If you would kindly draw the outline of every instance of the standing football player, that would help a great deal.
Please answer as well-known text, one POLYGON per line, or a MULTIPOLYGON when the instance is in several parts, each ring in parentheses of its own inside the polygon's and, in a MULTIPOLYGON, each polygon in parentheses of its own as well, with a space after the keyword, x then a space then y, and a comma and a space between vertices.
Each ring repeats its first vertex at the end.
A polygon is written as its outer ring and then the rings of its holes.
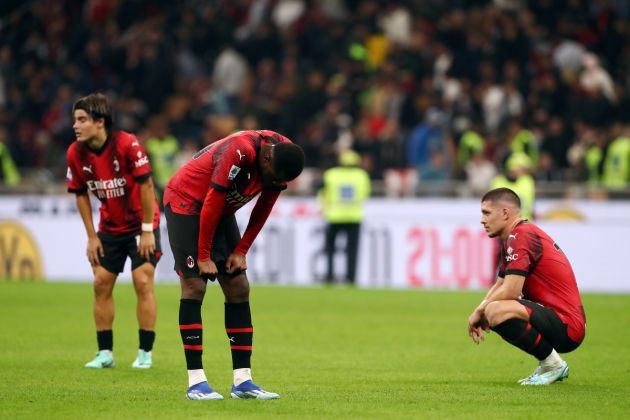
POLYGON ((496 282, 489 290, 485 298, 468 318, 468 334, 477 345, 484 337, 484 333, 492 329, 508 342, 536 358, 540 363, 530 376, 519 381, 523 385, 546 385, 568 378, 569 367, 559 354, 573 351, 581 344, 585 336, 586 324, 585 315, 572 267, 562 250, 544 231, 521 217, 519 196, 509 188, 497 188, 487 192, 481 199, 481 222, 489 237, 498 237, 503 241, 496 282))
POLYGON ((279 397, 278 393, 267 392, 252 381, 250 360, 252 352, 253 328, 249 302, 249 284, 245 271, 247 267, 246 254, 265 223, 282 190, 301 173, 304 165, 304 151, 285 137, 272 131, 241 131, 213 143, 200 151, 174 174, 165 189, 164 205, 170 244, 175 258, 175 269, 180 278, 182 292, 179 313, 179 327, 183 344, 188 372, 187 398, 195 400, 212 400, 223 399, 222 395, 214 391, 208 383, 202 366, 203 336, 201 309, 208 281, 217 279, 225 298, 225 327, 231 350, 233 373, 232 398, 274 399, 279 397), (233 213, 259 194, 242 239, 233 213))
POLYGON ((131 366, 135 368, 150 368, 152 364, 152 349, 155 337, 156 303, 154 292, 154 271, 161 254, 159 235, 159 211, 151 177, 152 172, 147 154, 134 135, 121 131, 112 131, 112 111, 106 97, 101 94, 92 94, 78 100, 73 107, 73 124, 76 140, 67 150, 67 181, 68 191, 76 194, 76 203, 88 236, 87 257, 94 273, 94 299, 93 310, 97 333, 98 351, 95 358, 84 366, 90 368, 107 368, 116 366, 113 355, 113 333, 114 305, 112 293, 118 274, 122 272, 127 258, 131 260, 132 277, 137 299, 137 317, 139 325, 139 348, 137 357, 131 366), (100 217, 98 232, 94 228, 89 191, 100 201, 100 217))

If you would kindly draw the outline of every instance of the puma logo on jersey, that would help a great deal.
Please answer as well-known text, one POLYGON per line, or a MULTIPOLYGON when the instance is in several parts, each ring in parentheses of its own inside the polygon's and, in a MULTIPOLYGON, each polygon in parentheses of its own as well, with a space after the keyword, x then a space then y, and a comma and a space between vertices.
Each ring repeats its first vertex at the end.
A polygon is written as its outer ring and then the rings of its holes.
POLYGON ((90 166, 84 166, 82 167, 83 171, 88 172, 92 174, 93 174, 92 167, 92 165, 88 165, 90 166))
POLYGON ((518 234, 519 233, 514 233, 516 234, 509 234, 508 239, 511 238, 516 239, 516 238, 518 234))
POLYGON ((242 160, 245 156, 245 154, 242 154, 240 150, 241 149, 237 149, 237 152, 239 156, 239 160, 242 160))

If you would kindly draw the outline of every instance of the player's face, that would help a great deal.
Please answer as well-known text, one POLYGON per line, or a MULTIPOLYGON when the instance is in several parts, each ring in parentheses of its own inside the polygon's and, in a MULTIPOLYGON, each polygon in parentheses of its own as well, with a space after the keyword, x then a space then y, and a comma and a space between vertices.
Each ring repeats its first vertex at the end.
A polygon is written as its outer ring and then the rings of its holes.
POLYGON ((506 223, 506 218, 503 209, 499 206, 489 201, 485 201, 481 203, 481 222, 488 236, 492 238, 501 235, 506 223))
POLYGON ((269 155, 269 158, 264 160, 263 164, 261 167, 261 175, 263 184, 267 185, 280 186, 288 181, 282 176, 274 170, 273 157, 269 155))
POLYGON ((88 142, 94 139, 99 135, 100 131, 104 129, 104 122, 103 118, 96 121, 84 110, 78 109, 74 111, 74 119, 73 128, 77 141, 82 142, 88 142))

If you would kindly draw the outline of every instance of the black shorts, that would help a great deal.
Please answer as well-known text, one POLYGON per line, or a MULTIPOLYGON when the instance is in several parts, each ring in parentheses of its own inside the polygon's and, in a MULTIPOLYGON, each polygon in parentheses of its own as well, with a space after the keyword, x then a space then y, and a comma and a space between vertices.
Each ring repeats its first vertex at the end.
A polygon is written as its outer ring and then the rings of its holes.
POLYGON ((536 328, 541 335, 554 349, 560 353, 567 353, 573 351, 581 344, 572 340, 568 334, 567 326, 556 313, 555 311, 538 303, 520 298, 519 302, 527 308, 530 315, 530 322, 534 328, 536 328))
MULTIPOLYGON (((133 270, 147 262, 138 252, 138 248, 139 234, 133 233, 118 235, 102 232, 98 232, 97 234, 103 246, 104 252, 104 256, 99 258, 101 266, 112 273, 118 274, 123 271, 127 257, 131 258, 131 269, 133 270)), ((149 262, 155 267, 162 254, 161 249, 159 229, 154 230, 155 242, 155 252, 150 256, 149 262)))
MULTIPOLYGON (((199 269, 197 264, 199 227, 199 215, 184 215, 172 212, 170 205, 167 205, 164 212, 166 217, 170 244, 174 258, 174 268, 180 277, 184 278, 199 277, 199 269)), ((213 237, 210 255, 217 268, 219 274, 228 274, 225 267, 228 257, 238 245, 241 239, 240 232, 234 215, 228 215, 220 218, 213 237)))

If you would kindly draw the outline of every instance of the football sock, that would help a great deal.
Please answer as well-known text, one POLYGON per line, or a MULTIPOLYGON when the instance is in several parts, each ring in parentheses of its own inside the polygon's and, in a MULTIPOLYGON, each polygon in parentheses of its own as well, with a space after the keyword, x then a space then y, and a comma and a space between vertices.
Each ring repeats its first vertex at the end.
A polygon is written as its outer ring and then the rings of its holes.
POLYGON ((153 344, 155 339, 155 332, 147 330, 139 329, 139 348, 147 352, 152 351, 153 344))
POLYGON ((551 346, 530 323, 521 319, 513 318, 505 321, 491 328, 498 333, 505 340, 526 352, 534 356, 540 361, 548 357, 553 350, 551 346))
POLYGON ((239 369, 234 369, 233 373, 234 377, 234 385, 237 386, 246 381, 252 379, 251 374, 251 369, 249 368, 241 368, 239 369))
POLYGON ((201 306, 202 302, 198 300, 188 299, 181 299, 179 311, 179 327, 185 353, 187 368, 189 370, 198 370, 203 369, 202 362, 203 344, 203 330, 201 312, 201 306))
POLYGON ((207 382, 207 377, 206 379, 205 373, 203 369, 196 369, 194 370, 188 370, 188 386, 190 387, 199 383, 203 382, 207 382))
POLYGON ((106 350, 113 350, 113 330, 103 330, 101 331, 97 331, 97 339, 99 351, 106 350))
POLYGON ((549 356, 540 362, 540 366, 542 367, 544 371, 551 370, 557 367, 561 364, 563 360, 555 350, 554 348, 549 355, 549 356))
POLYGON ((230 344, 233 365, 233 369, 250 368, 250 361, 252 352, 253 332, 249 302, 236 303, 238 304, 225 303, 225 325, 226 331, 230 344))

